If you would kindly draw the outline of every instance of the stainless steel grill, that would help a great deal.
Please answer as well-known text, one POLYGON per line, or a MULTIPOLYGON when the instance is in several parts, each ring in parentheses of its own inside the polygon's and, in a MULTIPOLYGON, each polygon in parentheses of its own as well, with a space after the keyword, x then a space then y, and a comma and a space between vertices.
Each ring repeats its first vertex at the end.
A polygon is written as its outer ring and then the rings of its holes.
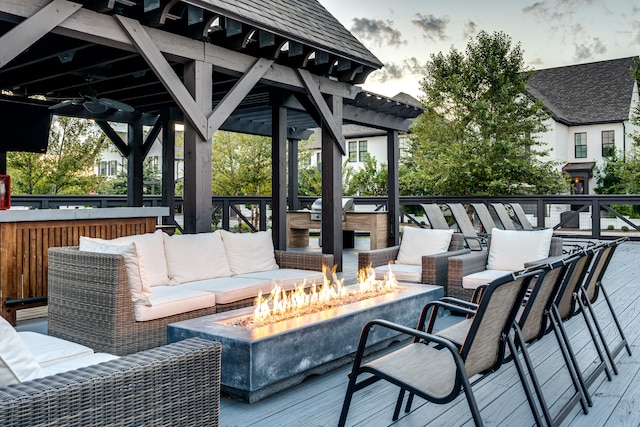
MULTIPOLYGON (((313 221, 320 221, 322 216, 322 199, 318 197, 313 203, 311 207, 310 219, 313 221)), ((352 198, 342 198, 342 213, 353 211, 355 210, 354 199, 352 198)))

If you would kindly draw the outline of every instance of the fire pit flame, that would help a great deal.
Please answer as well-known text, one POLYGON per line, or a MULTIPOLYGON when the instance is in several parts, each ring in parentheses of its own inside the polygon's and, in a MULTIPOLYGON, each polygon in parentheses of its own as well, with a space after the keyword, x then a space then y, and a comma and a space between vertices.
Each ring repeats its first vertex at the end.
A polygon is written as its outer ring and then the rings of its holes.
POLYGON ((319 287, 314 283, 309 286, 309 291, 304 290, 308 287, 305 281, 292 291, 284 291, 276 281, 268 297, 263 295, 261 290, 256 300, 253 318, 245 327, 250 328, 256 327, 282 320, 365 299, 392 292, 397 288, 397 281, 390 268, 388 273, 381 282, 375 279, 375 271, 370 266, 358 272, 357 290, 353 291, 344 286, 344 279, 338 279, 336 272, 337 266, 333 266, 330 271, 327 266, 323 266, 323 283, 319 287))

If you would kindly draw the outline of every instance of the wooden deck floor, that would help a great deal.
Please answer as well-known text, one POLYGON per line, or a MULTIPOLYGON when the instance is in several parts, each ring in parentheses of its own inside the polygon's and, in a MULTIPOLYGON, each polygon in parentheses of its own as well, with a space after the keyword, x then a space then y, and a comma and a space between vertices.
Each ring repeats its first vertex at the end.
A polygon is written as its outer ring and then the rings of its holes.
MULTIPOLYGON (((632 357, 623 351, 618 358, 619 374, 608 382, 603 374, 592 387, 593 405, 586 416, 577 406, 562 426, 640 426, 640 351, 638 347, 640 335, 640 273, 638 267, 640 256, 640 243, 625 243, 618 248, 603 279, 633 350, 632 357)), ((308 378, 302 384, 254 404, 239 403, 223 395, 221 411, 221 426, 336 426, 346 389, 349 364, 321 376, 308 378)), ((416 398, 412 412, 403 416, 395 423, 391 418, 398 390, 382 381, 355 394, 347 422, 351 426, 456 426, 473 425, 466 402, 462 397, 448 405, 435 405, 416 398)), ((485 425, 515 426, 534 425, 533 420, 514 366, 512 362, 473 387, 485 425)), ((541 341, 531 346, 530 351, 547 400, 556 403, 550 410, 554 413, 570 386, 554 337, 550 334, 541 341)), ((576 316, 566 325, 582 367, 588 367, 597 357, 590 341, 581 316, 576 316)), ((610 318, 600 301, 596 307, 606 331, 611 331, 612 340, 615 336, 610 318)))

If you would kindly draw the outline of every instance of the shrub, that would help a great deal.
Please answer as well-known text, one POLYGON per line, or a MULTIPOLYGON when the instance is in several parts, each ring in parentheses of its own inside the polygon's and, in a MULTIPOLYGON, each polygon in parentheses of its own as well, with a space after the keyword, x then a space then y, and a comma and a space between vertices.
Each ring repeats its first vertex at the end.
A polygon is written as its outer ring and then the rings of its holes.
POLYGON ((629 231, 629 227, 625 225, 621 227, 621 229, 623 232, 627 232, 629 231))
POLYGON ((614 230, 614 225, 610 224, 612 225, 608 225, 607 229, 610 230, 614 230))

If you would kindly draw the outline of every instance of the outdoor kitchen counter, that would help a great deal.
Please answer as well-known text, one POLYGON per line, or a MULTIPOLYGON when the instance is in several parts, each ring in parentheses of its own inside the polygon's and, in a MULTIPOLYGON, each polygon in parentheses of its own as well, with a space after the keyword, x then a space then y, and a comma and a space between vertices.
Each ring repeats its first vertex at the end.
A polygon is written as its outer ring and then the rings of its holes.
POLYGON ((169 214, 168 207, 124 207, 118 208, 15 210, 0 211, 0 314, 11 323, 16 324, 16 310, 47 304, 48 251, 49 247, 72 246, 78 245, 80 236, 97 237, 108 239, 137 234, 148 233, 156 231, 157 218, 169 214))
MULTIPOLYGON (((370 234, 370 249, 377 249, 387 247, 388 229, 386 212, 355 212, 351 211, 343 213, 344 219, 342 223, 343 230, 348 231, 368 231, 370 234)), ((311 220, 311 211, 289 211, 287 214, 287 247, 305 247, 309 245, 309 229, 317 230, 321 229, 321 221, 315 220, 311 220)))

